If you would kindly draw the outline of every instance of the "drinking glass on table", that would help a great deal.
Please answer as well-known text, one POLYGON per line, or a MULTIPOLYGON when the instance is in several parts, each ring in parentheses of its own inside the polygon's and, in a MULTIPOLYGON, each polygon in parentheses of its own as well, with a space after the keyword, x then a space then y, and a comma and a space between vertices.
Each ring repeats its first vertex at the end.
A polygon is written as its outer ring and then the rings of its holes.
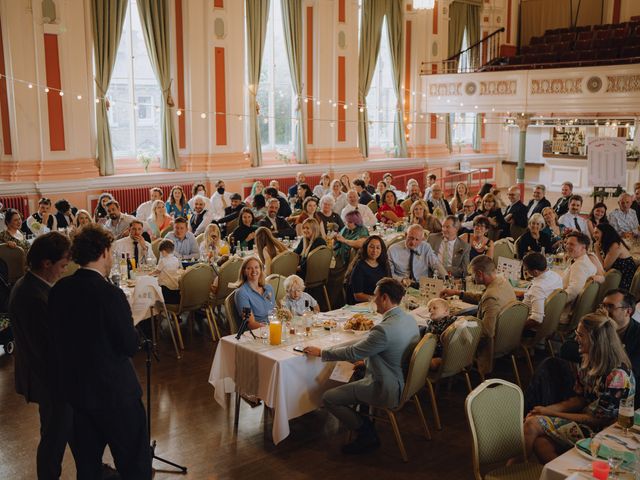
POLYGON ((623 430, 624 436, 629 437, 629 430, 634 424, 634 397, 628 397, 620 400, 619 407, 619 413, 617 423, 623 430))
POLYGON ((607 460, 610 467, 611 478, 619 478, 618 473, 624 459, 622 450, 611 449, 610 454, 607 460))

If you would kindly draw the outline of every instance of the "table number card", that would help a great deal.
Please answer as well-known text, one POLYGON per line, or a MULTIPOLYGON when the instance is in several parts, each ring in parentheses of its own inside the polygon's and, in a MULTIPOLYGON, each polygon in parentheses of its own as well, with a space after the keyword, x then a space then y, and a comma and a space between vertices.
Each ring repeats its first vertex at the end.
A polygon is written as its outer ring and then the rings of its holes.
POLYGON ((444 289, 444 282, 442 279, 438 279, 426 277, 421 277, 419 282, 419 286, 420 294, 428 300, 434 298, 439 297, 440 292, 444 289))
POLYGON ((499 257, 498 261, 497 270, 498 273, 503 275, 507 279, 515 281, 519 281, 521 274, 522 263, 520 260, 505 258, 507 257, 499 257))

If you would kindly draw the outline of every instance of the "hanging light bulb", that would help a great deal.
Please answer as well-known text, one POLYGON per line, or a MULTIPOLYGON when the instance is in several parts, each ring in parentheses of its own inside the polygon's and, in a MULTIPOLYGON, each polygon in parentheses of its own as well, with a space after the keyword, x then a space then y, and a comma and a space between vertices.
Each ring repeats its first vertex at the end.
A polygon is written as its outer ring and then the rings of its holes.
POLYGON ((29 83, 28 86, 29 89, 32 89, 33 88, 33 84, 29 83))
POLYGON ((64 92, 63 91, 59 91, 59 96, 62 96, 60 97, 64 96, 64 92))
POLYGON ((49 93, 49 91, 50 91, 48 87, 45 87, 44 91, 45 93, 49 93))
POLYGON ((77 100, 82 100, 82 95, 78 95, 76 96, 77 100))
POLYGON ((206 113, 201 113, 200 117, 203 119, 206 119, 207 116, 206 113))
POLYGON ((178 115, 176 116, 181 116, 182 114, 182 112, 179 108, 176 113, 178 115))

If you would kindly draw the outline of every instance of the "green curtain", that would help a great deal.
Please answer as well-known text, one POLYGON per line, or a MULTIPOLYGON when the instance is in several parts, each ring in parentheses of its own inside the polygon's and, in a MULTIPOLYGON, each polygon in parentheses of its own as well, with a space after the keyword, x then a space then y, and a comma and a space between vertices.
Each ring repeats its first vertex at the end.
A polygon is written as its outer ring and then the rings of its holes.
POLYGON ((397 99, 395 120, 394 121, 394 142, 397 157, 403 158, 407 157, 407 146, 405 134, 404 115, 402 100, 404 93, 401 88, 403 67, 404 26, 403 13, 403 0, 389 0, 386 16, 387 20, 387 31, 390 48, 391 61, 393 80, 393 84, 397 99))
POLYGON ((114 165, 111 138, 107 113, 107 102, 102 101, 106 96, 115 64, 117 51, 121 36, 128 3, 128 0, 91 0, 91 20, 94 40, 93 42, 95 62, 95 80, 97 97, 101 100, 96 106, 97 144, 97 158, 101 175, 114 175, 114 165))
POLYGON ((453 118, 454 114, 446 114, 445 117, 445 143, 450 153, 452 152, 452 128, 453 118))
POLYGON ((143 35, 153 70, 162 92, 162 107, 161 111, 162 119, 162 145, 162 154, 160 162, 160 167, 175 170, 180 167, 180 162, 173 115, 171 109, 174 105, 171 95, 171 91, 170 34, 169 18, 170 14, 168 0, 137 0, 143 35))
POLYGON ((382 25, 386 9, 386 1, 376 0, 363 0, 360 29, 360 38, 358 66, 358 104, 359 108, 358 119, 358 139, 360 151, 365 158, 369 156, 368 141, 368 120, 366 98, 370 88, 375 69, 380 46, 382 25))
POLYGON ((480 113, 476 113, 474 126, 473 135, 472 147, 475 152, 480 152, 481 148, 482 140, 482 131, 483 115, 480 113))
POLYGON ((262 166, 261 136, 258 121, 258 111, 257 94, 259 85, 261 68, 264 47, 269 13, 270 0, 245 0, 247 53, 248 57, 249 109, 249 143, 252 167, 262 166))
POLYGON ((281 0, 285 42, 293 89, 296 95, 296 121, 294 133, 294 150, 297 161, 304 164, 308 163, 306 148, 306 116, 303 108, 302 65, 302 10, 303 6, 301 0, 281 0))
MULTIPOLYGON (((465 29, 467 32, 467 38, 468 46, 472 45, 480 40, 480 14, 481 2, 476 2, 472 0, 454 0, 449 7, 449 14, 448 57, 451 57, 461 51, 465 29)), ((476 48, 470 52, 469 62, 472 67, 478 67, 480 59, 480 49, 476 48)), ((451 72, 457 72, 459 62, 455 61, 449 67, 451 72)))

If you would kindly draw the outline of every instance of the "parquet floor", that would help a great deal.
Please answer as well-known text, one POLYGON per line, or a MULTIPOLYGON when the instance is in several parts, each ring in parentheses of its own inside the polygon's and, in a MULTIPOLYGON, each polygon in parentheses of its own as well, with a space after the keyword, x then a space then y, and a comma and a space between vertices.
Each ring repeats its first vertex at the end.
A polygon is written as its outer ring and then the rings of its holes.
MULTIPOLYGON (((225 410, 213 400, 213 387, 207 382, 215 348, 208 337, 195 336, 188 344, 183 359, 178 362, 172 355, 169 343, 161 343, 161 361, 153 364, 152 387, 154 402, 152 413, 152 437, 158 441, 157 454, 187 466, 189 470, 186 477, 162 471, 165 467, 156 461, 156 480, 180 478, 201 479, 305 479, 309 478, 366 480, 402 478, 472 479, 470 440, 463 409, 466 392, 462 381, 455 382, 450 392, 444 384, 440 392, 440 408, 444 429, 436 432, 426 391, 422 397, 424 409, 433 434, 431 442, 423 438, 414 407, 408 406, 398 417, 410 460, 403 464, 389 425, 378 423, 382 446, 373 454, 347 458, 338 451, 346 436, 345 431, 339 431, 337 421, 322 409, 291 421, 291 435, 276 447, 270 440, 271 424, 265 422, 263 407, 252 409, 243 402, 238 433, 233 432, 233 408, 225 410)), ((25 403, 14 391, 13 358, 2 354, 0 363, 0 480, 35 479, 35 455, 38 439, 37 405, 25 403)), ((64 462, 63 479, 75 479, 75 466, 68 448, 64 462)), ((145 381, 144 354, 138 353, 134 361, 141 382, 145 381)))

